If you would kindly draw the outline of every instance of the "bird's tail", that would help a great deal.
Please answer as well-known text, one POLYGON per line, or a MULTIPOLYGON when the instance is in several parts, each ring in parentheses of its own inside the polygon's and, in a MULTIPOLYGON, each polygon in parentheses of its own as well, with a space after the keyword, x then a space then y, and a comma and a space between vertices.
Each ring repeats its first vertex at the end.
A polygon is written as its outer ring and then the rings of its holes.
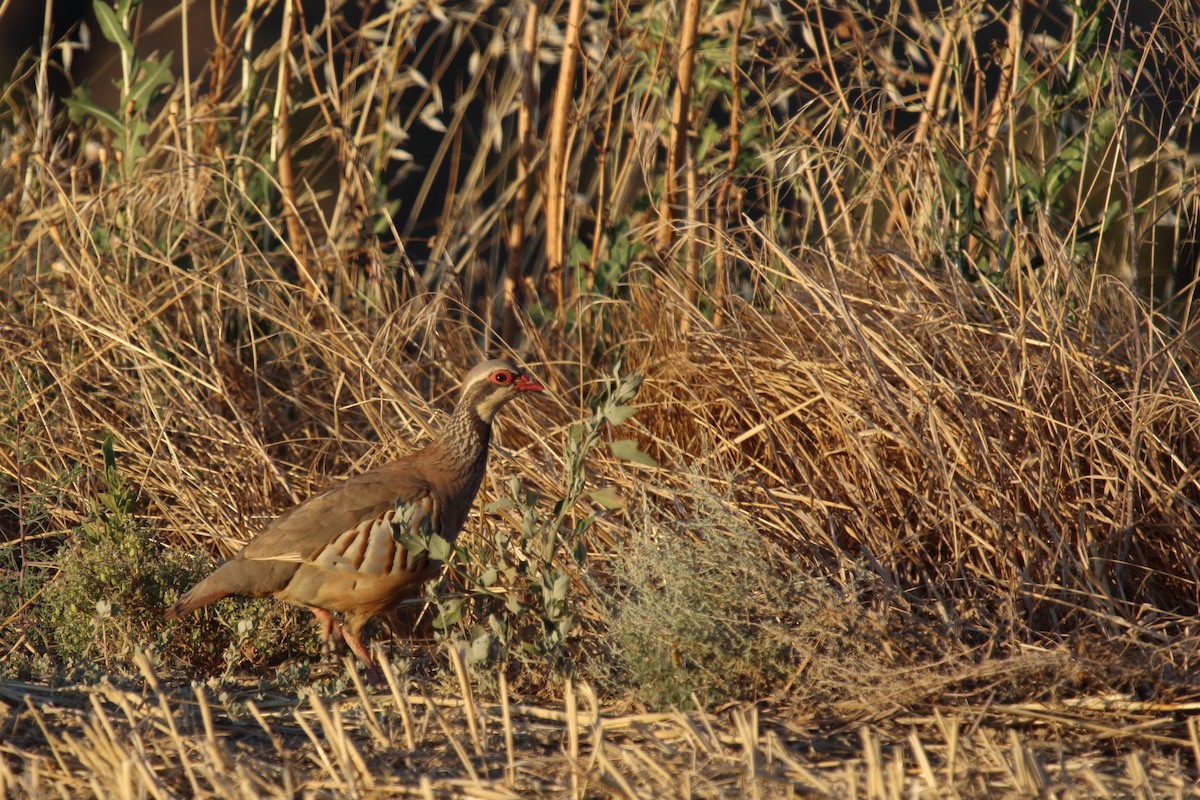
POLYGON ((247 596, 260 597, 273 594, 288 584, 299 566, 297 562, 274 561, 252 561, 234 557, 188 591, 172 606, 165 611, 165 616, 168 620, 178 618, 219 599, 230 596, 247 596))
POLYGON ((178 618, 219 599, 229 596, 231 592, 219 590, 205 590, 210 579, 206 579, 183 595, 178 601, 164 612, 165 618, 169 620, 178 618))

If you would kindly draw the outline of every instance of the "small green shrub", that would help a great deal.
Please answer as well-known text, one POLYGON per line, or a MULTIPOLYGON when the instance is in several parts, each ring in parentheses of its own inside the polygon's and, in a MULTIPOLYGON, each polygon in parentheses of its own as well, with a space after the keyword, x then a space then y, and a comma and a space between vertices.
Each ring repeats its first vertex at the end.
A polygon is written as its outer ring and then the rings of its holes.
MULTIPOLYGON (((101 447, 104 460, 103 490, 97 494, 90 518, 69 533, 66 543, 33 565, 44 564, 40 569, 27 570, 28 576, 45 581, 28 606, 26 635, 35 650, 50 657, 39 659, 15 658, 6 662, 2 674, 41 677, 54 672, 53 663, 73 667, 83 678, 99 669, 109 673, 115 667, 129 668, 138 650, 147 650, 161 666, 225 675, 249 662, 259 666, 276 664, 295 653, 298 646, 315 645, 316 636, 291 636, 297 627, 297 613, 272 600, 224 600, 177 623, 166 623, 162 613, 182 592, 209 573, 216 564, 208 554, 180 550, 161 543, 135 512, 135 496, 117 467, 113 441, 110 437, 101 447)), ((12 545, 0 552, 0 564, 16 548, 12 545)))
POLYGON ((98 662, 110 669, 115 662, 129 663, 137 649, 159 642, 163 630, 162 611, 182 586, 200 578, 211 565, 211 559, 198 554, 184 553, 161 546, 141 525, 133 525, 119 537, 92 538, 79 529, 57 555, 59 572, 40 596, 36 613, 51 650, 65 663, 98 662))
POLYGON ((800 681, 814 701, 827 701, 882 669, 883 659, 860 629, 871 620, 855 597, 846 597, 821 578, 810 577, 771 551, 749 517, 737 510, 731 497, 715 494, 698 480, 694 484, 694 511, 674 518, 649 506, 632 526, 632 539, 614 555, 613 567, 621 587, 612 600, 610 628, 613 660, 621 686, 631 687, 639 699, 654 707, 691 705, 693 694, 701 704, 759 697, 785 685, 800 681))

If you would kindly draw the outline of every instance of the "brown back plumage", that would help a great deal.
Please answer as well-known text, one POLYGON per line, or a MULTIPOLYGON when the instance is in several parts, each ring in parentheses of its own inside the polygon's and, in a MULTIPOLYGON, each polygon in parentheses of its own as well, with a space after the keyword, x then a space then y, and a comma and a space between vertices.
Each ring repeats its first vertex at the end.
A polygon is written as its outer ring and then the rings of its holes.
POLYGON ((363 660, 372 678, 379 681, 380 673, 358 636, 363 625, 377 614, 418 593, 435 570, 424 554, 411 555, 394 536, 394 527, 408 528, 410 534, 435 533, 452 542, 463 527, 486 468, 492 421, 501 407, 523 392, 543 390, 541 385, 507 360, 491 360, 479 364, 465 376, 456 408, 439 437, 420 451, 334 485, 279 516, 235 556, 186 593, 165 614, 173 619, 226 596, 271 596, 312 609, 330 637, 338 627, 330 612, 344 612, 345 625, 341 632, 352 650, 363 660))

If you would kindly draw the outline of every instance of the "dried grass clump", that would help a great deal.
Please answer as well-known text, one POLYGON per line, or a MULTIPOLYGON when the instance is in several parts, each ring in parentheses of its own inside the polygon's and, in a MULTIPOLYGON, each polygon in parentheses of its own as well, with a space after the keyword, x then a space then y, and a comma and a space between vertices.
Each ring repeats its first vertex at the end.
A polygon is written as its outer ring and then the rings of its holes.
POLYGON ((726 330, 711 329, 692 317, 690 334, 680 338, 673 320, 658 324, 638 357, 654 365, 642 393, 646 411, 638 416, 663 463, 740 476, 733 485, 739 506, 753 516, 758 533, 792 558, 799 573, 826 576, 846 590, 864 563, 898 602, 930 612, 962 647, 1013 653, 1029 643, 1092 641, 1100 652, 1121 653, 1130 639, 1152 648, 1168 641, 1197 609, 1195 525, 1200 497, 1194 479, 1200 420, 1182 343, 1147 334, 1135 301, 1110 284, 1079 285, 1063 262, 1021 279, 1011 294, 944 280, 890 256, 874 259, 870 269, 777 252, 766 257, 780 286, 765 309, 741 304, 726 330))

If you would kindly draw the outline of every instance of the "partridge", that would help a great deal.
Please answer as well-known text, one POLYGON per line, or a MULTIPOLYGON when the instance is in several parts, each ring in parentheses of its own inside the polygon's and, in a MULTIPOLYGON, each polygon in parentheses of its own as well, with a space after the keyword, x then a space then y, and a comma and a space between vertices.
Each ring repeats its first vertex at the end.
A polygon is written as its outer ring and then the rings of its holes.
POLYGON ((489 360, 475 366, 465 377, 455 409, 435 441, 415 453, 338 483, 279 516, 232 558, 182 596, 165 614, 171 620, 226 596, 269 596, 310 609, 321 623, 327 641, 339 632, 377 683, 383 676, 360 637, 363 626, 373 617, 418 594, 437 569, 426 551, 411 544, 436 534, 452 544, 464 524, 486 469, 492 422, 501 408, 522 393, 543 391, 543 385, 507 360, 489 360), (345 622, 339 626, 331 612, 342 612, 345 622))

